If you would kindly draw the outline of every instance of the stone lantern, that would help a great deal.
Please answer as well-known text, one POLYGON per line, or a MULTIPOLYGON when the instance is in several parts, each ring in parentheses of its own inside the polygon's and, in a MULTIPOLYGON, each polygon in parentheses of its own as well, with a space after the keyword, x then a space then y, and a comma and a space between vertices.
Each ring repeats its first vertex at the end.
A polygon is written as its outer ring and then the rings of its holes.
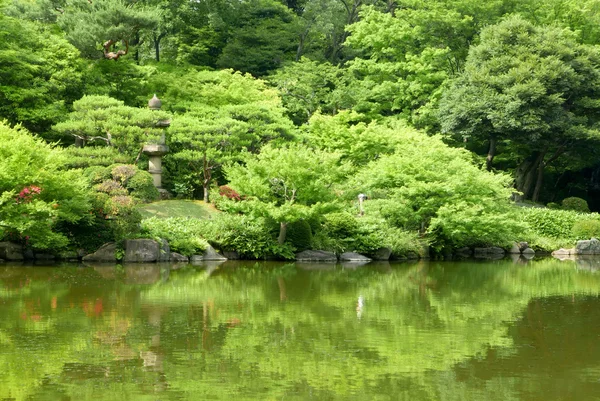
MULTIPOLYGON (((154 186, 161 192, 161 196, 166 195, 166 190, 162 189, 162 156, 168 153, 168 148, 165 144, 165 135, 163 132, 156 144, 146 144, 143 148, 143 153, 149 156, 149 167, 148 171, 152 175, 154 186)), ((161 100, 155 95, 148 101, 148 106, 150 110, 160 110, 162 105, 161 100)), ((157 127, 166 128, 170 125, 170 121, 162 121, 157 124, 157 127)))

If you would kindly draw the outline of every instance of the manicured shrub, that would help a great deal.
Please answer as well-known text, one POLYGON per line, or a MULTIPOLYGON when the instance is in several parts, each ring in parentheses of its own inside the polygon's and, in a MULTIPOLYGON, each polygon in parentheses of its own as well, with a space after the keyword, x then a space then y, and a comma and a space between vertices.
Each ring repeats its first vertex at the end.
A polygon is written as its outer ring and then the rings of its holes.
POLYGON ((141 224, 143 235, 158 239, 163 238, 168 241, 172 251, 188 256, 202 253, 208 247, 208 243, 204 238, 207 232, 206 221, 197 219, 177 218, 168 218, 166 219, 153 217, 148 219, 143 220, 141 224))
POLYGON ((295 256, 292 247, 287 243, 279 245, 276 239, 276 232, 278 225, 268 219, 246 215, 233 215, 222 213, 214 218, 211 222, 211 230, 207 234, 207 239, 219 249, 238 252, 242 258, 253 259, 261 259, 269 257, 277 257, 285 259, 291 259, 295 256))
POLYGON ((586 200, 576 197, 565 198, 562 202, 562 208, 566 210, 571 210, 585 213, 589 212, 589 208, 586 200))
POLYGON ((556 239, 567 239, 574 240, 572 229, 576 221, 580 220, 586 216, 571 210, 556 210, 541 208, 521 208, 519 211, 522 219, 528 226, 532 234, 538 237, 546 237, 556 239))
POLYGON ((124 196, 128 195, 128 192, 118 181, 108 179, 93 187, 95 190, 101 192, 105 193, 111 196, 124 196))
POLYGON ((589 239, 593 237, 598 238, 600 237, 600 220, 596 219, 586 219, 575 222, 572 229, 573 236, 578 240, 582 240, 589 239))
POLYGON ((130 191, 130 195, 139 200, 143 202, 149 202, 154 201, 158 199, 160 195, 153 182, 152 176, 146 171, 139 170, 127 181, 126 188, 130 191))
POLYGON ((128 180, 135 175, 138 171, 137 167, 132 165, 122 164, 120 165, 111 166, 111 175, 114 180, 120 183, 124 186, 126 186, 128 180))
POLYGON ((298 220, 298 221, 288 224, 287 229, 287 234, 286 241, 290 243, 298 252, 305 250, 310 249, 312 245, 312 232, 310 224, 305 220, 298 220))
POLYGON ((561 209, 561 205, 557 203, 553 202, 550 202, 546 204, 546 207, 549 209, 558 210, 556 209, 561 209))
POLYGON ((111 172, 110 168, 105 167, 101 166, 94 166, 86 168, 83 172, 83 176, 86 177, 91 184, 99 184, 106 180, 111 179, 111 172))

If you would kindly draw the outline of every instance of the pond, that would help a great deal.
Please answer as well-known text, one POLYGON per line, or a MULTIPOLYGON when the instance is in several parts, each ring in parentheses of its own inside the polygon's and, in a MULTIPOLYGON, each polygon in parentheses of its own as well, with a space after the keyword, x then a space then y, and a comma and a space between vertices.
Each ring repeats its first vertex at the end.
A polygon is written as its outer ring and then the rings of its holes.
POLYGON ((184 266, 154 265, 121 265, 0 266, 0 399, 31 400, 529 400, 600 400, 600 274, 593 261, 576 262, 551 259, 491 261, 387 263, 363 265, 289 264, 270 262, 226 262, 220 265, 184 266))

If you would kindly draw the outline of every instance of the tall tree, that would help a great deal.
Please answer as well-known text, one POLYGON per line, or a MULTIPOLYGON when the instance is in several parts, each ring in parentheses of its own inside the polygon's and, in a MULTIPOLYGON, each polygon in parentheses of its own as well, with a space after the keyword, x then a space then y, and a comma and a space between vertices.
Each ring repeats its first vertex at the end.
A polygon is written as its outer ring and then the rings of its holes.
POLYGON ((67 112, 67 107, 83 94, 84 67, 78 51, 60 36, 44 29, 41 25, 8 17, 0 13, 0 119, 6 119, 12 124, 21 123, 33 132, 40 133, 44 132, 67 112))
POLYGON ((446 92, 440 106, 440 115, 443 133, 488 142, 487 167, 491 170, 498 142, 502 141, 510 143, 520 160, 515 176, 517 190, 521 191, 526 198, 538 199, 541 188, 544 169, 562 155, 568 152, 578 141, 600 141, 598 126, 600 119, 600 53, 597 48, 579 44, 572 32, 554 27, 538 27, 518 16, 513 16, 494 26, 490 26, 482 32, 480 44, 470 50, 464 73, 457 78, 446 92))
POLYGON ((282 245, 285 241, 288 224, 311 216, 324 210, 328 203, 335 202, 336 198, 333 186, 344 177, 345 171, 339 164, 339 155, 309 148, 300 144, 292 144, 285 147, 278 148, 268 144, 262 148, 259 154, 247 158, 244 165, 232 165, 226 168, 226 174, 231 186, 241 194, 252 198, 250 202, 254 201, 254 210, 258 213, 267 215, 279 223, 280 227, 278 243, 282 245))

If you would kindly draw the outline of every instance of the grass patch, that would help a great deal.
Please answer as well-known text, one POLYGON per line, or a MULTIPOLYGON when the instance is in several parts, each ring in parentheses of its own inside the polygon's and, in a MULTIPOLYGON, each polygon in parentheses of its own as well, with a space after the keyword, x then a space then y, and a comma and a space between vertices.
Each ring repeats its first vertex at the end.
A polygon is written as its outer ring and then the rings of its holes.
POLYGON ((162 218, 185 218, 210 219, 218 212, 212 204, 206 204, 202 201, 192 200, 166 200, 140 205, 138 209, 144 219, 153 217, 162 218))

